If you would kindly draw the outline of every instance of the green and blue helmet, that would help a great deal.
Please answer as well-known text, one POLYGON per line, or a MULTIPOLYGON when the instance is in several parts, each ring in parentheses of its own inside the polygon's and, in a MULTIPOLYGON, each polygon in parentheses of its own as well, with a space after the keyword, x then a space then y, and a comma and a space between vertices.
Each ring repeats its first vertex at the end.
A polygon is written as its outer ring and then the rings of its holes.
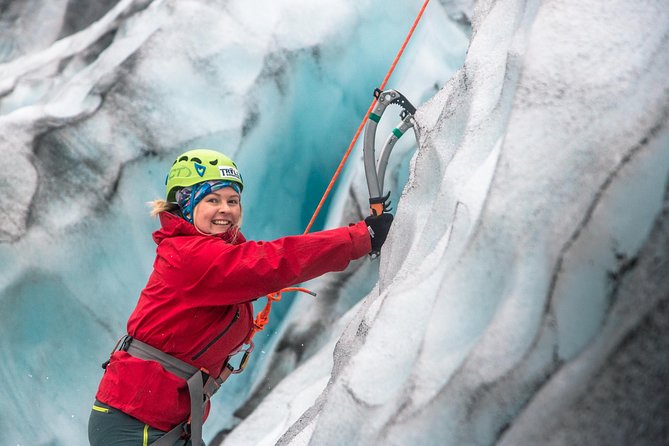
POLYGON ((243 188, 243 179, 235 163, 230 158, 223 154, 214 150, 206 149, 194 149, 186 152, 177 157, 172 166, 166 178, 166 198, 168 202, 176 202, 176 192, 180 189, 200 183, 214 180, 221 181, 229 181, 238 184, 241 192, 243 188))

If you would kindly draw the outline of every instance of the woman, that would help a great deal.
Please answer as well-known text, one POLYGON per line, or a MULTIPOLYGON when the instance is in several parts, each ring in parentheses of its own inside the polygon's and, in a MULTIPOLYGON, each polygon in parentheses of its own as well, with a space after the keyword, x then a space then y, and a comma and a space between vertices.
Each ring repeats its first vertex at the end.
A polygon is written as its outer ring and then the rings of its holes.
POLYGON ((174 161, 166 181, 166 200, 155 200, 152 214, 160 216, 161 228, 152 235, 158 246, 153 271, 127 324, 128 336, 124 337, 107 362, 89 421, 89 438, 91 445, 150 445, 201 444, 201 425, 208 412, 208 399, 233 370, 227 359, 242 349, 253 328, 252 301, 267 294, 330 272, 343 270, 353 260, 380 249, 391 225, 392 215, 384 213, 349 226, 305 235, 285 237, 271 242, 248 242, 241 233, 243 180, 234 162, 224 155, 212 150, 199 149, 186 152, 174 161))

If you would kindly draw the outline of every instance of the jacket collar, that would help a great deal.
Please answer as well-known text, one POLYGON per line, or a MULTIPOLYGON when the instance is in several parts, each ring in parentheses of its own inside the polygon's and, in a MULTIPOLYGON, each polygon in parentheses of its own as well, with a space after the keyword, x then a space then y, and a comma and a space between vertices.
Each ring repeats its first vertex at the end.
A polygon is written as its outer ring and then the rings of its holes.
POLYGON ((234 233, 232 229, 222 234, 210 235, 204 235, 197 230, 194 225, 178 216, 168 212, 161 212, 159 216, 161 224, 161 228, 153 233, 153 238, 157 245, 166 238, 180 236, 207 236, 220 238, 229 243, 238 244, 247 241, 240 231, 233 243, 234 233))

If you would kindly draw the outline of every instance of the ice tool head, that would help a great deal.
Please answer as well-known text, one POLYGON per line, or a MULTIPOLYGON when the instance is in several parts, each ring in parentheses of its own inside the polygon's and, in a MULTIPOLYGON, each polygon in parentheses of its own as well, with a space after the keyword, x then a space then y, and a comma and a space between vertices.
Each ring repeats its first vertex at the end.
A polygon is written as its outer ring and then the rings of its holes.
POLYGON ((166 199, 170 202, 175 202, 176 198, 176 193, 179 189, 195 185, 196 184, 214 180, 221 181, 229 181, 238 184, 240 192, 243 188, 243 180, 236 165, 230 158, 219 152, 208 149, 195 149, 186 152, 177 157, 172 166, 166 178, 166 199))

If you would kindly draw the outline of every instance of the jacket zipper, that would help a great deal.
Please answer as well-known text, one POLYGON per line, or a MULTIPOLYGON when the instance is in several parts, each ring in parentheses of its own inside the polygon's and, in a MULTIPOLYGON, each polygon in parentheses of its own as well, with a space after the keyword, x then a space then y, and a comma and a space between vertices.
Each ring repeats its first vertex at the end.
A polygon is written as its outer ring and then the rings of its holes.
POLYGON ((233 324, 238 320, 240 316, 240 311, 238 307, 235 314, 230 322, 221 333, 220 333, 212 340, 200 351, 196 355, 192 357, 192 360, 196 360, 201 356, 214 344, 223 336, 227 333, 233 324))

